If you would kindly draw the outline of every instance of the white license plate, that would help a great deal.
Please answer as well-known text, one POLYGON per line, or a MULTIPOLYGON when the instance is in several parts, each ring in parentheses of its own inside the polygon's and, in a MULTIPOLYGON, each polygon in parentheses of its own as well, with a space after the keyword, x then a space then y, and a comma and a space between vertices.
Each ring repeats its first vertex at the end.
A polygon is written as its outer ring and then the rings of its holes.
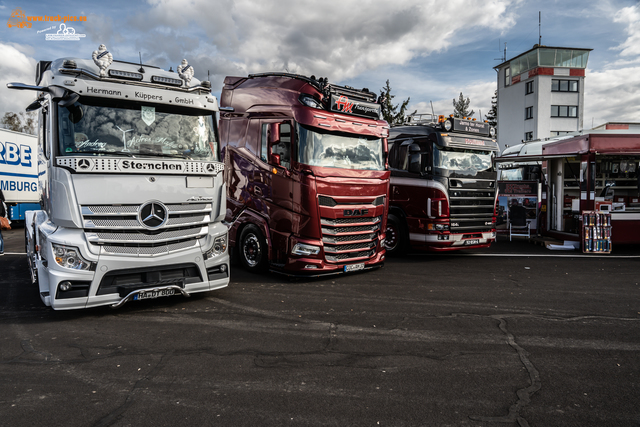
POLYGON ((473 245, 480 244, 480 240, 478 239, 472 239, 470 240, 466 240, 464 243, 464 245, 473 245))
POLYGON ((163 290, 153 291, 149 291, 138 294, 134 296, 134 300, 154 299, 155 298, 161 297, 170 296, 175 294, 175 289, 161 289, 163 290))
POLYGON ((344 272, 350 272, 362 270, 364 269, 365 265, 364 263, 358 263, 360 264, 345 265, 344 268, 344 272))

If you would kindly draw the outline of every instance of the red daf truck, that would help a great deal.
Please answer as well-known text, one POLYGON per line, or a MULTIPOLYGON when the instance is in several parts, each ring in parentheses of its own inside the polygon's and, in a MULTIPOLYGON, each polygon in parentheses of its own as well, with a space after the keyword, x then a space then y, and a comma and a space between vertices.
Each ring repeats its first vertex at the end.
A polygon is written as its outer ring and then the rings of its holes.
POLYGON ((331 84, 326 79, 283 73, 264 73, 240 77, 226 77, 221 95, 221 112, 220 123, 222 156, 226 165, 227 203, 226 220, 229 226, 229 242, 244 268, 253 272, 269 269, 293 276, 316 276, 370 269, 382 266, 385 256, 384 242, 390 173, 386 164, 388 124, 381 118, 381 106, 372 92, 331 84))
POLYGON ((410 115, 406 125, 391 127, 389 138, 389 164, 391 171, 390 203, 385 244, 389 255, 403 253, 410 248, 431 251, 444 251, 473 248, 489 247, 496 237, 496 191, 497 174, 493 159, 499 149, 494 138, 496 132, 489 124, 473 120, 425 114, 410 115))

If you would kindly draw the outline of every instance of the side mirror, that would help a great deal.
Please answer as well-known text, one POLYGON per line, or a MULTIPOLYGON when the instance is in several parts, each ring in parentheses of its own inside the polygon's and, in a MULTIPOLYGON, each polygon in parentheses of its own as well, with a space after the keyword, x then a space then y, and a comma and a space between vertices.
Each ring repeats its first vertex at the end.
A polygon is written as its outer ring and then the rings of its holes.
POLYGON ((281 156, 278 154, 271 154, 270 157, 270 164, 278 166, 281 166, 281 156))
POLYGON ((276 144, 280 142, 280 123, 270 123, 268 126, 268 140, 269 146, 275 145, 276 144))
POLYGON ((79 123, 80 121, 83 117, 83 110, 81 106, 79 105, 73 105, 66 107, 69 112, 69 113, 68 117, 71 122, 75 124, 79 123))
POLYGON ((26 111, 28 112, 35 111, 41 108, 42 106, 43 99, 37 99, 37 100, 31 103, 30 105, 26 107, 26 111))
POLYGON ((416 153, 417 154, 410 154, 409 159, 408 171, 412 173, 421 173, 421 155, 416 153))
POLYGON ((409 153, 412 154, 418 154, 422 153, 421 148, 418 144, 411 144, 409 148, 409 153))
POLYGON ((65 96, 59 103, 59 104, 62 108, 67 107, 71 106, 77 102, 80 97, 80 95, 74 92, 70 92, 65 95, 65 96))

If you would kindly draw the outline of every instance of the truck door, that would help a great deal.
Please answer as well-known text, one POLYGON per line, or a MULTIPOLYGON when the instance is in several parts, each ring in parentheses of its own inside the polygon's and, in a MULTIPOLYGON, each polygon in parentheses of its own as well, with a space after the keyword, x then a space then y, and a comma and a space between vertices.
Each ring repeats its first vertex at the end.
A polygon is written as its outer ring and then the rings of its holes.
POLYGON ((291 121, 261 120, 262 133, 261 160, 267 162, 267 168, 264 172, 264 182, 268 187, 262 191, 262 197, 268 207, 270 228, 274 249, 282 253, 288 253, 288 239, 292 231, 293 215, 293 180, 291 175, 293 130, 291 121))

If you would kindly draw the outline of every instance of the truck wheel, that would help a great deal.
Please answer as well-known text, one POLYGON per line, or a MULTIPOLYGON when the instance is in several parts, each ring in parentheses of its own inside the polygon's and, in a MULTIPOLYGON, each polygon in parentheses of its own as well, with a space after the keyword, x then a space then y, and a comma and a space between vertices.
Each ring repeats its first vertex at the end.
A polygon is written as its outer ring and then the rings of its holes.
MULTIPOLYGON (((36 258, 35 249, 35 241, 33 246, 34 246, 33 251, 30 250, 28 235, 28 226, 25 221, 24 234, 25 232, 25 251, 27 255, 28 259, 28 265, 30 272, 31 282, 37 286, 38 286, 38 279, 36 258)), ((35 240, 35 224, 34 227, 34 233, 33 235, 35 240)))
POLYGON ((238 253, 241 265, 248 271, 254 273, 258 273, 266 270, 268 256, 267 249, 263 236, 258 227, 252 224, 249 224, 243 228, 240 238, 238 248, 238 253))
POLYGON ((403 254, 406 252, 407 242, 406 234, 404 229, 404 225, 398 217, 393 214, 389 214, 387 220, 385 240, 385 245, 386 251, 389 256, 394 256, 403 254))

